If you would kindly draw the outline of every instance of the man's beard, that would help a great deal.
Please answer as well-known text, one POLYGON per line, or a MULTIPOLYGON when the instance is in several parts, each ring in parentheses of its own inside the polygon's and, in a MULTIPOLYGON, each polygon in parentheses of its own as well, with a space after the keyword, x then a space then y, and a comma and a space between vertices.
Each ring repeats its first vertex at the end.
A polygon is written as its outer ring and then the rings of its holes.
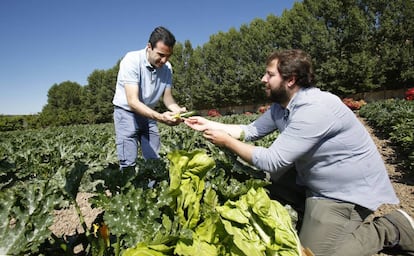
POLYGON ((280 104, 287 104, 289 101, 289 97, 287 92, 286 87, 287 82, 283 81, 278 88, 272 89, 270 89, 268 98, 273 102, 280 104))

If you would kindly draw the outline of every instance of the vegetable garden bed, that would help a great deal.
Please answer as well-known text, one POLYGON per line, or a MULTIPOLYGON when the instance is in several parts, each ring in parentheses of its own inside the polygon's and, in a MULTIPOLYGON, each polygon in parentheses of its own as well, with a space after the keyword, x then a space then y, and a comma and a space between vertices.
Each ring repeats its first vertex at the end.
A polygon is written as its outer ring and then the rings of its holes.
MULTIPOLYGON (((118 169, 115 147, 113 125, 76 126, 17 132, 3 132, 0 138, 0 201, 0 215, 3 221, 0 231, 0 254, 38 255, 114 255, 129 252, 133 253, 134 248, 145 248, 171 255, 185 255, 187 250, 193 253, 195 243, 202 244, 196 249, 205 248, 213 250, 224 256, 229 250, 238 250, 239 255, 243 255, 243 246, 227 232, 240 233, 242 223, 231 225, 223 223, 234 221, 224 218, 224 209, 237 211, 237 207, 248 197, 260 192, 269 183, 261 172, 242 162, 235 156, 205 141, 200 134, 184 126, 168 127, 160 125, 162 139, 161 160, 147 161, 139 158, 137 167, 121 174, 118 169), (170 169, 174 164, 170 161, 172 152, 183 155, 203 152, 214 161, 214 166, 197 178, 185 172, 181 173, 180 183, 190 177, 204 184, 204 188, 188 184, 188 190, 195 192, 195 200, 191 203, 179 198, 185 192, 172 189, 170 169), (57 233, 55 214, 69 209, 76 213, 72 221, 76 222, 78 229, 70 234, 57 233), (92 207, 87 217, 84 211, 78 195, 95 195, 86 203, 92 207), (149 181, 155 181, 154 187, 148 188, 149 181), (216 225, 214 235, 208 227, 216 225), (194 219, 194 211, 199 214, 194 219), (231 229, 235 225, 239 230, 231 229)), ((220 121, 231 123, 247 123, 255 119, 256 115, 220 116, 220 121)), ((261 228, 265 233, 257 232, 259 240, 252 238, 249 242, 275 241, 276 233, 272 239, 269 230, 261 228)), ((292 241, 281 241, 282 245, 297 253, 298 247, 294 232, 288 232, 292 241)), ((277 137, 276 132, 255 144, 267 147, 277 137)), ((394 129, 393 137, 397 137, 409 123, 403 122, 405 126, 399 125, 399 133, 394 129)), ((253 246, 260 250, 273 250, 274 245, 253 246)), ((295 211, 289 213, 294 228, 295 211)), ((360 111, 367 111, 371 104, 367 104, 360 111)), ((372 119, 373 114, 366 119, 371 125, 372 119)), ((412 146, 406 137, 404 145, 412 146)), ((399 120, 405 120, 401 112, 399 120)), ((268 205, 276 204, 270 199, 268 205)), ((254 227, 257 222, 248 222, 254 227)))
MULTIPOLYGON (((156 255, 189 255, 206 250, 212 255, 225 255, 231 252, 241 255, 254 255, 261 252, 286 251, 286 255, 297 255, 300 247, 289 212, 275 201, 268 198, 263 207, 279 207, 277 211, 280 215, 279 224, 286 227, 277 233, 261 219, 253 205, 243 214, 251 217, 253 221, 232 219, 226 212, 238 212, 236 205, 242 205, 258 194, 263 199, 267 193, 262 189, 269 184, 262 172, 245 164, 228 152, 223 151, 203 139, 200 134, 184 126, 172 127, 160 126, 163 143, 160 160, 148 160, 138 159, 137 166, 120 173, 116 158, 113 125, 76 126, 19 132, 5 132, 1 138, 1 202, 0 214, 3 220, 0 236, 0 254, 91 255, 135 255, 137 250, 150 250, 156 255), (79 229, 73 234, 53 234, 50 228, 54 221, 54 212, 71 208, 76 212, 79 229), (86 222, 77 198, 80 193, 89 193, 95 195, 88 201, 96 213, 103 212, 92 222, 86 222), (207 162, 212 163, 200 172, 200 165, 207 162), (182 165, 183 158, 188 160, 188 165, 182 165), (148 186, 149 181, 156 182, 152 187, 148 186), (188 170, 198 170, 196 175, 188 170), (246 243, 256 243, 247 247, 246 243), (179 159, 178 168, 175 159, 179 159)), ((228 116, 223 118, 227 122, 240 121, 248 123, 256 116, 228 116)), ((277 134, 259 142, 263 145, 272 141, 277 134)))

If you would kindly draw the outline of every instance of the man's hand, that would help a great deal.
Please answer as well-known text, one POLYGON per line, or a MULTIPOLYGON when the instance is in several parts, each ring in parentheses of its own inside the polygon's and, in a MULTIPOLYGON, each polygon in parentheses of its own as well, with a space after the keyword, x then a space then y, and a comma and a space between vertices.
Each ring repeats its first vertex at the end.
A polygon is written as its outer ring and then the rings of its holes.
POLYGON ((209 127, 209 123, 210 121, 202 117, 198 116, 194 116, 192 117, 186 118, 184 121, 185 124, 191 128, 197 131, 203 131, 210 128, 211 130, 211 127, 209 127))
POLYGON ((227 142, 232 139, 233 139, 229 134, 221 130, 212 130, 208 129, 203 132, 203 137, 205 138, 214 144, 218 146, 226 146, 227 142))
POLYGON ((161 114, 161 122, 162 122, 170 126, 174 126, 179 124, 184 121, 183 120, 179 118, 175 118, 175 114, 172 112, 168 111, 161 114))
POLYGON ((174 117, 178 119, 180 119, 178 118, 182 119, 188 118, 195 115, 196 113, 196 111, 191 111, 187 112, 180 112, 175 114, 174 117))

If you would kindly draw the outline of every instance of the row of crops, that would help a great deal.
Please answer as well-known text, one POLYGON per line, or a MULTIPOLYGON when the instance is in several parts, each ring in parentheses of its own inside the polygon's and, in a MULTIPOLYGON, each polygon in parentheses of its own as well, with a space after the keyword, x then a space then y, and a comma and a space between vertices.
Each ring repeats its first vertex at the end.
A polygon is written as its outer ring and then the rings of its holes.
MULTIPOLYGON (((146 161, 139 157, 136 167, 120 173, 115 150, 114 129, 112 124, 63 127, 28 131, 2 132, 0 139, 0 255, 213 255, 271 255, 276 252, 282 255, 297 255, 299 245, 294 228, 296 220, 295 212, 270 199, 264 189, 270 183, 263 173, 248 165, 232 154, 204 140, 200 134, 182 125, 171 127, 160 125, 162 144, 160 159, 146 161), (85 232, 69 237, 58 237, 50 231, 56 209, 65 209, 74 205, 85 232), (81 191, 95 194, 90 200, 92 207, 103 210, 93 227, 86 227, 76 197, 81 191), (74 248, 82 245, 82 252, 76 254, 74 248)), ((374 128, 389 137, 399 147, 406 170, 413 170, 414 101, 388 100, 365 105, 358 111, 374 128)), ((233 115, 214 118, 227 123, 248 123, 257 118, 257 115, 233 115)), ((277 137, 276 132, 254 144, 267 147, 277 137)))
POLYGON ((389 139, 396 148, 399 159, 398 159, 402 166, 406 171, 408 175, 414 176, 414 101, 410 100, 392 99, 374 102, 363 106, 359 111, 359 115, 363 117, 368 121, 369 125, 375 129, 382 136, 389 139))
MULTIPOLYGON (((263 255, 278 252, 284 255, 298 255, 299 243, 295 230, 295 212, 270 199, 265 188, 269 183, 264 174, 241 161, 235 156, 215 146, 202 138, 201 134, 190 129, 184 125, 174 127, 160 126, 162 140, 161 159, 146 161, 139 157, 136 167, 120 172, 116 157, 113 124, 74 126, 40 130, 5 132, 0 137, 0 219, 0 255, 226 255, 263 255), (50 227, 54 221, 54 210, 65 209, 73 205, 78 213, 84 233, 59 237, 51 232, 50 227), (76 199, 79 192, 92 192, 95 196, 89 200, 93 207, 102 210, 93 226, 87 228, 76 199), (82 252, 74 250, 82 246, 82 252)), ((248 123, 258 116, 234 116, 219 117, 219 121, 248 123)), ((277 135, 276 133, 256 144, 265 146, 269 145, 277 135)))

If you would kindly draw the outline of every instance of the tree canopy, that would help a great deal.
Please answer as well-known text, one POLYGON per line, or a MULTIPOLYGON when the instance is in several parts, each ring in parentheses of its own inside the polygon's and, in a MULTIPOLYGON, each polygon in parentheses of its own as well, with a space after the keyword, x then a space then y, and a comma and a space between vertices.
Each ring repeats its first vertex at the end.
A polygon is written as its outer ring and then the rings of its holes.
MULTIPOLYGON (((414 78, 414 2, 409 0, 304 0, 295 3, 292 9, 284 11, 280 17, 271 14, 265 19, 255 19, 239 28, 232 28, 228 31, 211 35, 209 41, 203 45, 193 48, 190 41, 177 42, 171 61, 174 71, 173 81, 174 95, 179 104, 191 109, 208 109, 221 107, 254 104, 264 102, 264 94, 260 80, 264 72, 266 56, 277 49, 300 48, 308 52, 313 58, 318 87, 344 97, 354 93, 413 87, 414 78)), ((38 126, 63 125, 78 123, 99 123, 112 122, 112 98, 114 93, 119 60, 115 60, 114 68, 106 70, 94 70, 88 78, 88 84, 84 86, 68 81, 53 85, 48 92, 48 101, 39 116, 38 126)))

